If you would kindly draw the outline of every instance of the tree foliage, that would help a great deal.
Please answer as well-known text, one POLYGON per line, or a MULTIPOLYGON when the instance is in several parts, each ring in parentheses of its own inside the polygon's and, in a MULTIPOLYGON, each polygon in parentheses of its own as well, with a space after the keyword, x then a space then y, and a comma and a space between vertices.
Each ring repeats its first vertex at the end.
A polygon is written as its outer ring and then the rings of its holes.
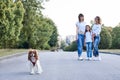
POLYGON ((11 48, 15 47, 16 43, 18 42, 21 29, 23 27, 22 23, 24 14, 24 10, 23 5, 21 2, 21 1, 12 2, 14 1, 12 0, 0 0, 0 47, 3 48, 11 48))
POLYGON ((51 19, 44 17, 44 15, 42 13, 42 9, 44 9, 45 8, 41 5, 46 1, 49 1, 47 0, 0 0, 0 48, 35 48, 46 49, 50 49, 50 47, 55 46, 57 42, 56 39, 58 35, 57 33, 57 29, 54 23, 51 19), (51 45, 51 42, 53 42, 55 43, 51 45), (49 40, 49 45, 48 43, 49 40), (52 38, 54 39, 51 39, 52 38))
POLYGON ((58 40, 58 33, 57 28, 52 20, 49 19, 49 24, 53 25, 52 28, 53 26, 53 31, 51 36, 50 37, 50 41, 49 39, 48 43, 50 46, 51 47, 57 47, 58 43, 57 44, 58 40))
POLYGON ((70 45, 65 47, 64 50, 65 51, 76 51, 77 49, 77 42, 75 41, 73 41, 70 45))
POLYGON ((42 7, 42 4, 43 0, 22 0, 22 2, 24 6, 25 10, 25 14, 23 23, 24 27, 22 29, 20 37, 20 46, 18 47, 27 48, 35 48, 46 49, 44 48, 48 49, 50 48, 50 44, 49 46, 48 41, 49 41, 52 34, 54 30, 54 27, 56 27, 51 19, 47 18, 42 15, 41 10, 45 8, 42 7))
POLYGON ((110 28, 106 27, 103 27, 100 35, 101 36, 99 48, 102 49, 107 49, 111 48, 112 44, 112 37, 109 31, 110 28))
POLYGON ((119 49, 120 49, 120 25, 116 26, 118 27, 113 28, 112 35, 113 39, 112 37, 112 48, 119 49))

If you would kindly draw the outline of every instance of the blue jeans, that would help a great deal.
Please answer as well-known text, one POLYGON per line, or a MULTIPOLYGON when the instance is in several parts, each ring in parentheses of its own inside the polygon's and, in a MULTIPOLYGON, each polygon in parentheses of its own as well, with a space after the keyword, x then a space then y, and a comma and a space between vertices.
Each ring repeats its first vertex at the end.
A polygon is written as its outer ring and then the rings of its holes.
POLYGON ((94 37, 93 50, 93 54, 96 58, 97 57, 99 56, 98 47, 98 46, 100 42, 100 35, 94 37))
POLYGON ((92 42, 87 42, 86 44, 87 56, 89 58, 93 57, 92 56, 92 42))
POLYGON ((77 43, 78 47, 78 57, 80 57, 81 56, 84 44, 84 35, 82 34, 78 34, 78 41, 77 39, 78 45, 77 43))

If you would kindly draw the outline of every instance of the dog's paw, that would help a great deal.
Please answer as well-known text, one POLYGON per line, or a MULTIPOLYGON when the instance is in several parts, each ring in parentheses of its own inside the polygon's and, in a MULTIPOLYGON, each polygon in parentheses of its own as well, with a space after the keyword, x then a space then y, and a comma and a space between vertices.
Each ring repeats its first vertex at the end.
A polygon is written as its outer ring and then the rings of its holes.
POLYGON ((37 74, 40 74, 38 75, 42 74, 42 70, 41 72, 37 72, 37 74))

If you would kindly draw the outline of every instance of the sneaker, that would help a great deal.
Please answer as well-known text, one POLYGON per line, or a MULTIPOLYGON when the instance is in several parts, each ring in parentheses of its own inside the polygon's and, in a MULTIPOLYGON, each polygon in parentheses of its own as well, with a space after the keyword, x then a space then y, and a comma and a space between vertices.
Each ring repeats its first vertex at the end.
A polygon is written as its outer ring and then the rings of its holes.
POLYGON ((40 74, 42 74, 43 71, 39 72, 41 71, 35 73, 40 74))
POLYGON ((89 57, 87 57, 86 60, 89 60, 89 57))
POLYGON ((83 58, 82 57, 78 57, 78 60, 83 60, 83 58))
POLYGON ((39 75, 43 72, 37 72, 38 76, 39 75))
POLYGON ((35 73, 34 72, 30 72, 30 75, 34 75, 35 73))
POLYGON ((92 58, 89 58, 89 60, 92 60, 92 58))
POLYGON ((96 61, 98 60, 97 57, 93 57, 93 60, 96 61))
POLYGON ((99 55, 98 59, 100 62, 102 60, 100 56, 99 55))
POLYGON ((94 57, 94 61, 101 61, 101 57, 100 56, 98 57, 94 57))

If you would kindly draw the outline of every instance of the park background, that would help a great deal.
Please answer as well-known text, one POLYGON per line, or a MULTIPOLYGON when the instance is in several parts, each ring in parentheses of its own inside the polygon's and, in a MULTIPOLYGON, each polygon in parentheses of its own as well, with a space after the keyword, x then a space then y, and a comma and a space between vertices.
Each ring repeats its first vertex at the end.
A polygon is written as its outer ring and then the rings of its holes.
MULTIPOLYGON (((67 24, 71 24, 71 22, 67 22, 66 18, 68 18, 69 19, 67 15, 67 9, 69 13, 69 8, 66 8, 66 11, 63 9, 65 11, 57 12, 61 10, 60 9, 65 7, 68 6, 69 2, 67 1, 63 2, 63 6, 62 4, 59 5, 55 3, 51 4, 53 5, 47 6, 48 5, 50 1, 51 3, 56 1, 52 0, 9 0, 0 0, 0 46, 1 52, 0 54, 5 53, 2 51, 7 50, 10 52, 10 49, 27 49, 31 48, 43 50, 49 50, 53 51, 57 49, 57 48, 62 49, 66 51, 76 51, 77 49, 76 45, 77 47, 76 41, 69 42, 66 38, 67 35, 71 35, 72 33, 70 32, 69 31, 70 27, 75 33, 75 20, 73 20, 74 25, 71 26, 73 26, 72 29, 71 27, 63 25, 59 25, 60 24, 62 24, 62 21, 58 24, 59 20, 59 19, 65 21, 63 24, 67 24), (55 19, 55 17, 51 18, 53 17, 49 15, 49 12, 52 12, 51 14, 53 15, 60 16, 55 19), (54 10, 49 11, 48 7, 52 8, 50 6, 53 6, 52 9, 55 8, 55 12, 54 10), (55 5, 61 6, 61 8, 57 8, 55 5), (64 17, 60 18, 63 13, 65 14, 64 17), (64 34, 67 33, 68 31, 68 34, 64 34), (55 20, 57 19, 58 21, 55 20), (48 13, 47 11, 48 9, 48 13)), ((103 20, 101 36, 101 40, 99 48, 102 49, 120 49, 120 20, 118 18, 114 18, 113 21, 119 21, 116 25, 107 26, 104 24, 104 20, 103 20)), ((108 14, 106 14, 107 12, 102 12, 102 14, 100 16, 104 13, 105 13, 105 16, 109 16, 107 19, 108 23, 110 18, 111 17, 115 15, 113 14, 119 13, 119 8, 118 4, 117 6, 114 5, 112 9, 113 11, 115 7, 115 11, 117 10, 117 12, 112 11, 112 13, 108 14)), ((76 20, 77 22, 77 17, 79 13, 80 12, 85 12, 83 13, 88 14, 90 13, 85 13, 86 9, 83 8, 84 9, 79 10, 79 12, 77 10, 74 17, 76 20)), ((92 19, 88 21, 86 22, 92 26, 94 18, 92 19)), ((75 6, 69 5, 71 10, 74 10, 71 12, 75 12, 76 11, 71 8, 75 6)), ((88 4, 87 2, 86 4, 79 5, 82 8, 82 6, 88 4)), ((93 8, 93 12, 96 8, 98 8, 99 11, 99 7, 93 8)), ((98 3, 93 1, 93 4, 98 3)), ((94 13, 98 14, 96 10, 94 13)), ((100 4, 102 5, 102 1, 101 0, 100 4)), ((108 9, 108 7, 106 8, 105 7, 103 8, 108 9)), ((103 4, 107 4, 106 2, 103 4)), ((90 9, 91 11, 92 13, 92 9, 90 9)), ((77 1, 74 1, 75 2, 77 3, 77 1)), ((72 1, 70 4, 73 2, 73 1, 72 1)), ((117 3, 117 2, 118 1, 114 2, 117 3)), ((74 36, 75 34, 73 33, 73 34, 74 36)), ((110 6, 112 5, 107 5, 110 6)), ((100 12, 102 11, 101 9, 100 12)), ((94 17, 97 15, 93 16, 94 17)))

